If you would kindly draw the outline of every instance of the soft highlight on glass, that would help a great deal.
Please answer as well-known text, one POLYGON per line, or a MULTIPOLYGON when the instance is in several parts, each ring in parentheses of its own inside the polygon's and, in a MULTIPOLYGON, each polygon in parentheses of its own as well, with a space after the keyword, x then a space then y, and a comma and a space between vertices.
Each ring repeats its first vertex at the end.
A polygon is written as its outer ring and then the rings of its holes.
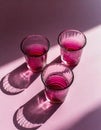
POLYGON ((44 82, 45 88, 45 93, 47 100, 48 100, 52 103, 60 103, 64 102, 66 96, 70 86, 72 83, 74 79, 74 75, 71 69, 69 69, 66 65, 59 63, 53 63, 51 64, 46 66, 43 70, 41 76, 43 84, 44 82))
POLYGON ((22 40, 22 41, 20 46, 21 50, 23 53, 25 57, 27 64, 28 68, 33 72, 40 72, 46 64, 47 57, 47 53, 49 49, 50 45, 49 40, 45 37, 41 35, 30 35, 26 37, 22 40))
POLYGON ((85 48, 86 43, 87 39, 86 41, 86 36, 81 32, 77 30, 66 30, 62 32, 61 32, 58 37, 58 44, 60 45, 61 57, 62 62, 72 69, 73 68, 78 65, 78 64, 80 61, 81 56, 84 46, 85 48))

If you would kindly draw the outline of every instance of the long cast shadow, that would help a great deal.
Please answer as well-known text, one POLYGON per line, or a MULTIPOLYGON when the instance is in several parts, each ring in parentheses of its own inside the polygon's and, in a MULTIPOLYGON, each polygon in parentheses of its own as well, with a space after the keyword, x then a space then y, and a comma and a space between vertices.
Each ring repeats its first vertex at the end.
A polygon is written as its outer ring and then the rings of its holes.
MULTIPOLYGON (((39 76, 41 72, 35 73, 34 73, 27 68, 27 64, 25 63, 24 63, 17 68, 6 75, 1 79, 0 84, 0 88, 2 91, 3 92, 8 95, 15 95, 20 93, 26 89, 27 88, 28 88, 31 83, 39 76)), ((56 58, 50 63, 48 64, 55 63, 62 63, 60 54, 57 58, 56 58)), ((69 68, 73 70, 73 69, 77 66, 73 67, 69 68)))
MULTIPOLYGON (((50 118, 55 111, 59 108, 62 103, 57 104, 53 104, 48 101, 47 100, 44 93, 44 90, 40 92, 34 97, 29 101, 23 105, 19 108, 18 108, 13 117, 13 121, 15 126, 20 130, 34 130, 38 128, 50 118)), ((61 63, 61 59, 59 55, 56 59, 55 59, 50 63, 48 64, 55 63, 61 63)))
MULTIPOLYGON (((15 95, 20 93, 26 89, 27 88, 28 88, 31 83, 39 76, 41 72, 35 73, 34 73, 30 70, 27 68, 27 64, 25 63, 24 63, 17 68, 6 75, 1 79, 0 84, 0 88, 2 91, 3 92, 8 95, 15 95)), ((57 58, 56 58, 50 63, 48 64, 55 63, 62 63, 60 54, 57 58)), ((73 70, 73 69, 77 66, 73 67, 69 68, 73 70)))
MULTIPOLYGON (((22 92, 27 88, 28 88, 31 83, 39 76, 41 72, 35 73, 34 73, 28 69, 27 65, 28 64, 24 63, 18 67, 14 70, 7 74, 1 79, 0 84, 0 88, 2 92, 8 95, 14 95, 18 94, 22 92)), ((60 63, 61 61, 61 59, 59 55, 57 58, 53 60, 50 64, 53 63, 60 63)))
POLYGON ((8 95, 14 95, 20 93, 26 89, 27 88, 28 88, 31 83, 38 77, 40 73, 34 73, 30 71, 27 67, 26 63, 24 63, 17 68, 6 75, 1 79, 0 84, 0 88, 2 91, 3 92, 8 95))
POLYGON ((44 93, 44 90, 39 93, 29 101, 18 109, 15 113, 13 117, 13 121, 15 126, 20 130, 35 130, 37 129, 45 123, 52 115, 60 106, 62 104, 52 104, 48 101, 47 100, 44 93))
MULTIPOLYGON (((20 130, 34 130, 38 128, 44 124, 53 114, 61 105, 63 103, 59 104, 53 104, 48 101, 47 100, 44 94, 44 90, 40 92, 34 97, 29 101, 16 110, 15 114, 14 112, 13 121, 15 126, 20 130)), ((38 77, 40 73, 32 73, 27 67, 26 63, 23 64, 14 70, 10 73, 3 77, 0 83, 0 87, 3 92, 9 95, 14 95, 19 93, 23 91, 27 88, 28 88, 31 83, 38 77)), ((61 57, 59 56, 50 63, 48 64, 55 63, 61 63, 61 57)))

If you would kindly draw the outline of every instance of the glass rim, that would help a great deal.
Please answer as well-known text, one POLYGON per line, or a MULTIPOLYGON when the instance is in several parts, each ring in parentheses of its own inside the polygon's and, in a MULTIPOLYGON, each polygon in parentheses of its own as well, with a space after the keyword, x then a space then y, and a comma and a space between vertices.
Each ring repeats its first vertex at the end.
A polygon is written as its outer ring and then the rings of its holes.
POLYGON ((87 39, 84 33, 78 30, 74 29, 65 29, 67 30, 63 30, 63 31, 59 33, 57 41, 58 41, 59 46, 65 49, 67 52, 68 50, 66 49, 64 48, 66 47, 63 47, 60 43, 60 37, 64 32, 68 32, 71 31, 72 33, 72 31, 82 34, 83 37, 85 41, 84 42, 83 46, 76 50, 69 50, 71 52, 76 51, 78 51, 85 47, 86 43, 87 43, 87 39))
MULTIPOLYGON (((43 69, 41 73, 41 79, 45 87, 46 86, 47 86, 45 82, 44 83, 43 74, 44 72, 49 66, 54 65, 60 65, 65 67, 68 68, 72 75, 72 79, 69 85, 66 87, 62 89, 51 89, 53 90, 58 90, 59 91, 64 90, 70 87, 74 80, 74 74, 72 70, 67 66, 65 64, 59 63, 49 63, 51 64, 47 64, 43 69)), ((48 88, 50 89, 52 88, 48 88)))
POLYGON ((20 48, 23 53, 28 56, 33 57, 39 57, 45 55, 49 50, 50 46, 50 42, 47 37, 46 37, 42 35, 32 34, 33 35, 29 35, 23 38, 20 44, 20 48), (30 55, 26 53, 23 49, 23 45, 25 40, 31 37, 32 37, 35 36, 43 38, 47 41, 47 50, 41 55, 36 56, 34 55, 30 55))

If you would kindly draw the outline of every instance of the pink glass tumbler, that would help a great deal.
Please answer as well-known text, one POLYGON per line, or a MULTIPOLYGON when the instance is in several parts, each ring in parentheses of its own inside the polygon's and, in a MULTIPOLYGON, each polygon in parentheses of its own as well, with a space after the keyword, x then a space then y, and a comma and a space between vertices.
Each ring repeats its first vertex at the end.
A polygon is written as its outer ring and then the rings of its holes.
POLYGON ((61 58, 62 62, 72 69, 76 66, 77 66, 79 62, 81 57, 82 51, 86 44, 86 36, 81 32, 77 30, 66 30, 62 32, 61 32, 58 37, 58 43, 60 46, 61 54, 61 58))
POLYGON ((50 101, 52 103, 60 103, 64 102, 66 96, 70 86, 72 83, 74 79, 74 75, 71 69, 66 66, 66 65, 59 63, 53 63, 51 64, 46 66, 43 70, 41 76, 42 81, 45 86, 45 93, 46 99, 50 101))
POLYGON ((49 49, 50 44, 48 39, 47 38, 42 36, 43 35, 30 35, 26 37, 22 40, 20 47, 25 57, 27 64, 28 68, 33 72, 40 72, 43 68, 45 66, 47 57, 47 53, 49 49))

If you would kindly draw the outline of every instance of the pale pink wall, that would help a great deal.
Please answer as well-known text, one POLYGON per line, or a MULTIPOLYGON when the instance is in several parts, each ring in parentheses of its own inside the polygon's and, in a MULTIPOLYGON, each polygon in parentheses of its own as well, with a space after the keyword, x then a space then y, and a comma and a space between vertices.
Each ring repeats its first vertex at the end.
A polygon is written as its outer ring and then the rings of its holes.
POLYGON ((83 31, 87 30, 101 23, 101 1, 99 0, 48 0, 0 0, 0 57, 0 65, 6 64, 6 63, 16 59, 22 56, 22 54, 19 49, 19 45, 23 37, 29 34, 33 34, 35 33, 45 35, 48 37, 52 45, 56 44, 56 41, 58 33, 63 30, 67 28, 75 28, 80 30, 83 31))

